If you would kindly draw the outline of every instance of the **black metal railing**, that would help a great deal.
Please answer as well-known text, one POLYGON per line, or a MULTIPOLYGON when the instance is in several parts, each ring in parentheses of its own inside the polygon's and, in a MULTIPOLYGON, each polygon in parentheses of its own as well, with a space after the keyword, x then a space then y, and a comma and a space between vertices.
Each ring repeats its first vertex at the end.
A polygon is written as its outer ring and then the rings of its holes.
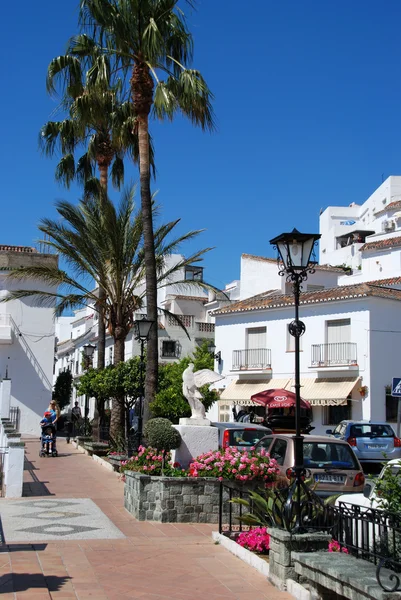
MULTIPOLYGON (((335 506, 324 504, 309 488, 301 491, 301 518, 306 530, 327 532, 339 544, 341 551, 345 550, 351 555, 376 565, 376 579, 383 590, 390 592, 401 591, 401 514, 389 513, 385 511, 342 502, 335 506)), ((220 486, 219 517, 219 533, 235 538, 240 532, 249 530, 251 527, 242 523, 241 517, 253 512, 260 517, 257 505, 253 506, 248 489, 237 482, 222 482, 220 486), (230 502, 237 497, 250 502, 249 506, 230 502)), ((295 521, 292 511, 293 501, 291 494, 291 485, 288 489, 273 489, 272 515, 264 514, 267 526, 274 522, 274 526, 296 533, 289 525, 295 521)), ((263 496, 263 490, 254 489, 263 496)))
POLYGON ((260 349, 233 350, 232 369, 235 370, 267 369, 271 369, 271 349, 262 348, 260 349))
POLYGON ((17 432, 19 432, 20 424, 20 408, 18 407, 10 407, 9 412, 9 418, 14 427, 17 432))
POLYGON ((357 344, 349 342, 337 342, 339 343, 315 344, 311 346, 311 366, 326 366, 357 365, 357 344))
POLYGON ((219 495, 219 533, 229 536, 234 536, 240 532, 249 530, 250 526, 242 523, 240 518, 250 510, 241 504, 233 504, 231 501, 235 498, 240 498, 244 500, 250 501, 249 489, 237 482, 227 482, 220 482, 219 495))
POLYGON ((337 506, 332 508, 336 517, 332 533, 335 540, 352 555, 373 563, 377 566, 376 577, 379 584, 385 591, 392 591, 401 590, 401 515, 394 513, 389 513, 383 510, 363 507, 342 502, 337 506))

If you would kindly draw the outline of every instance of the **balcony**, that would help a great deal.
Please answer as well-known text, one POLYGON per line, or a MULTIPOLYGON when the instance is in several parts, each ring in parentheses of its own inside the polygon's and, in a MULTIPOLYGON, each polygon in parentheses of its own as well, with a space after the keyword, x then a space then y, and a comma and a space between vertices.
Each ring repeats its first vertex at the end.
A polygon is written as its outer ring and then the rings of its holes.
POLYGON ((196 327, 198 332, 201 333, 213 333, 214 335, 215 329, 215 325, 214 323, 206 322, 196 322, 196 327))
POLYGON ((317 344, 311 346, 311 367, 354 367, 358 365, 357 360, 357 344, 349 342, 341 342, 337 343, 317 344))
POLYGON ((12 326, 11 319, 9 314, 0 314, 0 344, 12 344, 12 326))
POLYGON ((271 370, 271 350, 263 348, 264 349, 255 349, 235 350, 233 351, 232 370, 238 371, 257 370, 271 370))

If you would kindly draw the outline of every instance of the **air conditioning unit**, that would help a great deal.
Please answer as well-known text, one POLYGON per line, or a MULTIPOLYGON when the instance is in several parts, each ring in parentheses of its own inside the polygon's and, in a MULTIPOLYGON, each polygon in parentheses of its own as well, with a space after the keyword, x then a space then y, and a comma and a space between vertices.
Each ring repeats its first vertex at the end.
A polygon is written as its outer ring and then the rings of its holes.
POLYGON ((382 231, 387 231, 385 232, 392 231, 395 229, 395 224, 394 220, 390 219, 391 220, 384 220, 382 223, 382 231))

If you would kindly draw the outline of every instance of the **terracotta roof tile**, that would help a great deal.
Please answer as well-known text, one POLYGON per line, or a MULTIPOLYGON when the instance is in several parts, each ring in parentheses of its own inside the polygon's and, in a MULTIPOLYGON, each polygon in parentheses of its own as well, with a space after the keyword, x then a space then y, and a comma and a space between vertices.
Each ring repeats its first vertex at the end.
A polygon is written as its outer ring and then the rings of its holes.
MULTIPOLYGON (((340 286, 312 292, 305 292, 301 294, 300 304, 312 304, 345 300, 349 299, 372 296, 392 299, 401 300, 401 290, 391 289, 369 283, 361 283, 347 286, 340 286)), ((234 303, 227 307, 222 308, 213 312, 212 315, 217 315, 258 310, 264 310, 274 308, 280 308, 294 305, 294 298, 292 294, 283 294, 276 291, 271 291, 234 303)))
POLYGON ((396 237, 388 238, 380 240, 370 242, 366 243, 358 250, 363 251, 369 250, 382 249, 394 247, 401 246, 401 235, 396 237))
POLYGON ((29 253, 36 253, 37 251, 35 248, 31 247, 20 246, 2 245, 0 243, 0 252, 8 252, 29 253))
POLYGON ((201 297, 197 296, 193 296, 174 294, 169 294, 170 298, 167 298, 172 300, 174 299, 196 301, 206 303, 208 302, 208 298, 203 296, 201 297))
MULTIPOLYGON (((313 269, 320 271, 328 271, 339 272, 343 274, 346 269, 339 267, 329 265, 325 264, 324 265, 316 264, 313 269)), ((254 260, 267 262, 276 263, 277 265, 277 259, 273 258, 263 257, 245 253, 241 254, 241 258, 248 258, 254 260)))
POLYGON ((397 276, 393 277, 384 279, 366 282, 372 285, 389 286, 401 284, 401 276, 397 276))

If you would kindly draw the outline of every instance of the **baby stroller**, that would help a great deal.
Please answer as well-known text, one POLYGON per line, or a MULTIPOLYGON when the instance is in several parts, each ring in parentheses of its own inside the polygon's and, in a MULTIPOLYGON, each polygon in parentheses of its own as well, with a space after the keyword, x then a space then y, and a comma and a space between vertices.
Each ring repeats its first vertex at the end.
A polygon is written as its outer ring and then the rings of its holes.
POLYGON ((50 456, 57 457, 58 455, 56 444, 56 428, 54 424, 46 424, 42 429, 40 441, 41 445, 39 453, 40 457, 50 456))

